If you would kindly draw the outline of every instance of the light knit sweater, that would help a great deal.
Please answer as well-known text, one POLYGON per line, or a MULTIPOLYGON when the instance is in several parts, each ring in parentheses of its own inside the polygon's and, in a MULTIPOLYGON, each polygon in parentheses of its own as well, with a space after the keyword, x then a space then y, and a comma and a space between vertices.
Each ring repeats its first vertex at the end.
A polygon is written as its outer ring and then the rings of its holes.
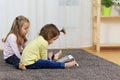
POLYGON ((45 60, 49 59, 48 58, 48 54, 47 51, 48 47, 48 43, 42 36, 38 36, 37 38, 32 41, 27 45, 23 51, 21 58, 21 63, 22 61, 25 65, 29 65, 32 64, 36 61, 40 59, 45 60))

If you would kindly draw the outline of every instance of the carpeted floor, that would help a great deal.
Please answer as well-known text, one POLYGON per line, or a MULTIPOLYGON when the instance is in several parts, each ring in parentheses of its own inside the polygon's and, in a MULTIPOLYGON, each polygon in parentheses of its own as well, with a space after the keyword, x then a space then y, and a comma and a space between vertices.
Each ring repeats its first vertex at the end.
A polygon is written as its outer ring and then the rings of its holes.
MULTIPOLYGON (((113 63, 107 61, 103 59, 88 53, 89 52, 83 51, 85 50, 74 49, 72 50, 63 50, 64 55, 72 54, 76 59, 80 66, 78 67, 73 68, 69 69, 43 69, 29 70, 23 71, 15 69, 14 67, 10 65, 5 63, 3 59, 3 55, 1 53, 0 56, 0 80, 120 80, 120 66, 117 65, 113 63)), ((55 52, 59 50, 51 50, 49 51, 53 51, 55 52)))

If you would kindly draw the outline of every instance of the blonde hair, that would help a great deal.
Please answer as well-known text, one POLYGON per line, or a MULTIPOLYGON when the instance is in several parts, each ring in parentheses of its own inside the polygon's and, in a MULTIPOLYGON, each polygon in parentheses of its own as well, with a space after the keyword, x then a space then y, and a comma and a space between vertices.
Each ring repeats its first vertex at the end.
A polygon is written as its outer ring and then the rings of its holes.
POLYGON ((57 25, 51 24, 46 24, 45 27, 44 25, 40 31, 39 35, 43 36, 44 39, 48 41, 49 40, 61 34, 59 33, 62 32, 65 34, 65 30, 63 29, 59 31, 57 27, 55 26, 57 25))
POLYGON ((26 17, 22 16, 17 16, 14 21, 10 30, 6 37, 3 41, 4 43, 6 41, 8 36, 10 35, 8 34, 14 33, 16 35, 17 39, 17 45, 22 45, 22 44, 23 39, 25 43, 27 40, 26 36, 22 36, 21 33, 21 29, 25 22, 26 24, 26 22, 30 23, 28 19, 26 17))

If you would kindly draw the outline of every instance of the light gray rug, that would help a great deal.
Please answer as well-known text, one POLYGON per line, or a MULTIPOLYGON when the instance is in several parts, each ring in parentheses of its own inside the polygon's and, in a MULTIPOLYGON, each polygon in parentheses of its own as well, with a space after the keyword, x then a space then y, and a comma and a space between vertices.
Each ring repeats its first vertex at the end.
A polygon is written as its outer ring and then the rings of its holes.
MULTIPOLYGON (((93 55, 83 50, 77 49, 74 49, 70 50, 63 50, 64 55, 72 54, 76 59, 80 66, 78 67, 73 68, 69 69, 43 69, 29 70, 23 71, 15 69, 14 67, 10 65, 5 63, 3 59, 3 55, 1 53, 0 56, 0 80, 120 80, 120 66, 117 65, 113 63, 107 61, 103 59, 93 55)), ((51 50, 55 52, 59 50, 51 50)))

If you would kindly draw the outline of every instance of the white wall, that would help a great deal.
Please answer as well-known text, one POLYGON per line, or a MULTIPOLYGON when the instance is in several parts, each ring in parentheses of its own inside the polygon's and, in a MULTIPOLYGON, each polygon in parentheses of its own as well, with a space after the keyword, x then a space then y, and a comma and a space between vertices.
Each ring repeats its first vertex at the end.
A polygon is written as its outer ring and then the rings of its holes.
MULTIPOLYGON (((38 34, 40 29, 44 24, 49 23, 53 23, 57 25, 59 29, 60 29, 64 27, 67 33, 66 35, 61 34, 60 38, 51 45, 50 46, 49 48, 78 48, 91 46, 91 1, 89 0, 83 1, 85 0, 0 0, 0 11, 1 9, 0 22, 2 23, 0 26, 1 26, 0 33, 1 31, 0 38, 0 39, 4 38, 10 29, 13 21, 16 16, 21 15, 28 17, 31 23, 30 28, 28 35, 29 42, 35 38, 38 34)), ((1 41, 0 42, 0 48, 3 48, 3 45, 1 41)))
POLYGON ((3 45, 1 41, 2 38, 6 38, 5 37, 9 31, 12 25, 13 21, 14 20, 16 16, 21 15, 25 16, 29 19, 31 23, 30 30, 28 36, 29 40, 31 40, 36 36, 37 32, 37 20, 36 20, 38 16, 36 15, 37 11, 36 13, 37 9, 35 8, 37 8, 36 3, 38 2, 31 0, 0 0, 0 10, 2 11, 0 11, 2 14, 0 16, 0 21, 2 24, 0 26, 1 26, 0 33, 1 31, 0 38, 0 47, 3 48, 3 45))
MULTIPOLYGON (((120 19, 118 18, 105 18, 107 19, 102 19, 101 22, 101 43, 104 44, 120 44, 120 36, 119 38, 120 32, 120 19)), ((120 8, 118 7, 113 6, 111 12, 111 16, 119 16, 120 14, 120 8)))
POLYGON ((63 26, 65 29, 67 34, 64 37, 63 33, 58 40, 54 42, 55 43, 51 45, 50 48, 78 48, 91 46, 91 7, 90 9, 91 5, 91 4, 90 0, 87 0, 87 3, 84 2, 84 0, 55 0, 49 1, 51 0, 45 0, 44 2, 46 6, 43 8, 45 8, 44 13, 45 11, 44 16, 45 16, 44 18, 44 22, 47 23, 55 23, 59 28, 60 30, 63 26), (84 10, 83 8, 84 6, 84 10))

